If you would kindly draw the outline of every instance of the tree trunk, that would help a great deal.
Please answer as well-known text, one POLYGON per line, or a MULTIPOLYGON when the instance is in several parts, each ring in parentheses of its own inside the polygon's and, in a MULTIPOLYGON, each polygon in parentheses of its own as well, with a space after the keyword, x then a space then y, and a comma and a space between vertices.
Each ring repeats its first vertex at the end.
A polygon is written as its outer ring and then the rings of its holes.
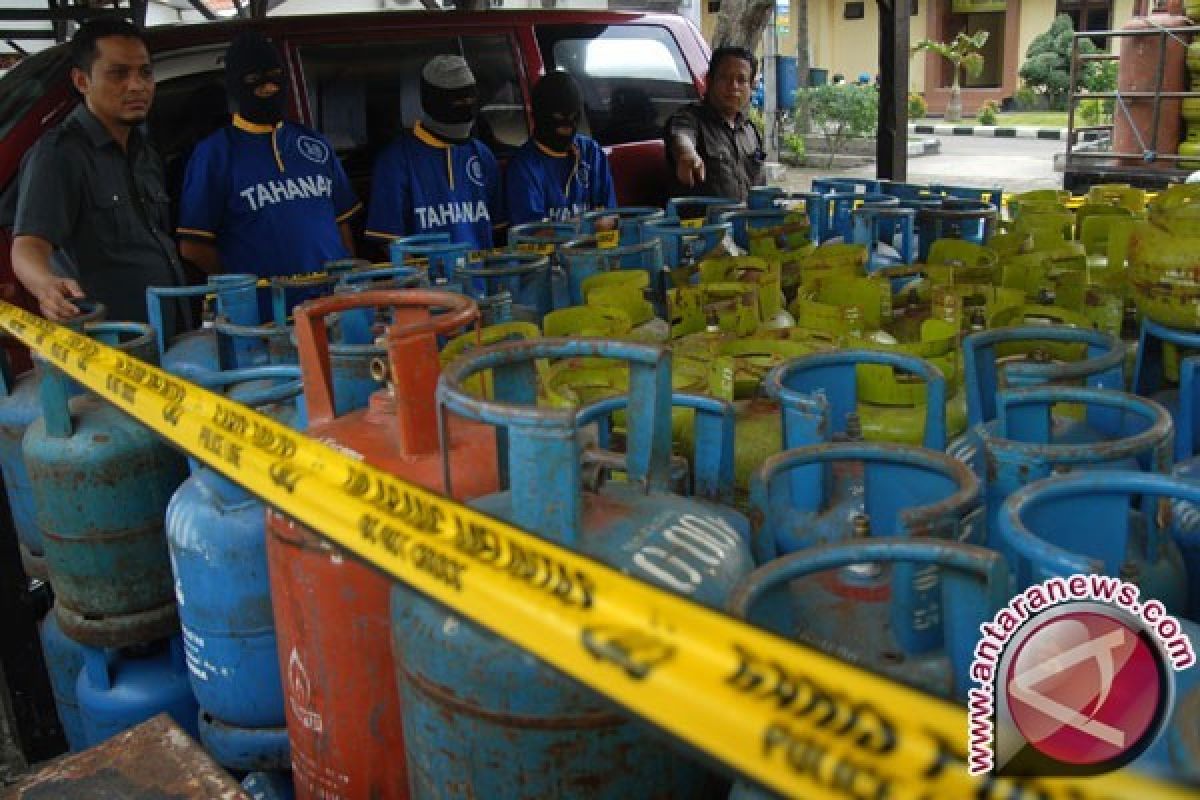
MULTIPOLYGON (((809 70, 812 65, 809 43, 808 22, 808 0, 793 0, 794 20, 794 28, 796 35, 797 81, 798 88, 803 89, 809 87, 809 70)), ((807 110, 807 103, 798 99, 794 119, 794 128, 800 132, 808 132, 811 128, 811 124, 807 110)))
POLYGON ((808 86, 808 72, 812 64, 809 44, 808 25, 808 0, 793 0, 794 19, 794 28, 796 36, 796 49, 798 80, 799 87, 803 88, 808 86))
POLYGON ((956 66, 955 71, 954 79, 952 83, 949 101, 947 105, 944 117, 947 122, 957 122, 962 120, 962 106, 961 91, 958 76, 958 70, 956 66))
POLYGON ((722 0, 721 6, 712 42, 714 47, 725 45, 741 46, 755 52, 774 10, 774 0, 722 0))

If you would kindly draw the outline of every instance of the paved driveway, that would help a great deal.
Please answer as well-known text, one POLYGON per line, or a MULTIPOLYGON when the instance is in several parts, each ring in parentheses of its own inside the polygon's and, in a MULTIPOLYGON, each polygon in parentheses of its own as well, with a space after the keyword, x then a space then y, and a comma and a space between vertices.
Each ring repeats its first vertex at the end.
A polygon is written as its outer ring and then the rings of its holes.
MULTIPOLYGON (((939 154, 910 158, 908 164, 908 181, 916 183, 954 183, 972 186, 1000 186, 1013 193, 1034 189, 1062 187, 1062 174, 1053 170, 1053 155, 1065 151, 1065 142, 1033 139, 998 139, 990 137, 940 136, 941 150, 939 154)), ((875 164, 840 171, 817 168, 787 168, 784 187, 792 191, 808 191, 813 177, 834 176, 875 177, 875 164)))

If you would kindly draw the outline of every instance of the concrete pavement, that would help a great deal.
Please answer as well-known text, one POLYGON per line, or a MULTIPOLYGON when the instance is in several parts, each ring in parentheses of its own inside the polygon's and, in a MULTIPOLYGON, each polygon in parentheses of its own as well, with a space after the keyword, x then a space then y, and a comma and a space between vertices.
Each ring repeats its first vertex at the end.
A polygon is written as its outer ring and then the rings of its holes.
MULTIPOLYGON (((1062 188, 1062 174, 1054 171, 1054 154, 1065 151, 1065 142, 1033 138, 1003 138, 964 136, 942 136, 940 153, 908 159, 908 181, 916 183, 954 183, 962 185, 984 187, 997 186, 1014 193, 1043 188, 1062 188)), ((782 184, 788 191, 809 191, 812 178, 821 176, 876 177, 874 163, 843 170, 808 167, 787 167, 782 184)))

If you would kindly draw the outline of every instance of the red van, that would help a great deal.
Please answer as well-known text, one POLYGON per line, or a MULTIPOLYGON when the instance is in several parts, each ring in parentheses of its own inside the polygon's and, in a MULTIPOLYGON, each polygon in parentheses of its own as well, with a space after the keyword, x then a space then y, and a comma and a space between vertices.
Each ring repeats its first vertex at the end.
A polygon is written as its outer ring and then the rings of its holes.
MULTIPOLYGON (((479 133, 502 161, 528 138, 533 123, 529 107, 531 84, 548 70, 565 69, 579 79, 586 110, 581 130, 597 139, 608 152, 621 205, 663 205, 667 183, 660 131, 673 110, 701 96, 710 48, 690 20, 674 15, 629 12, 540 11, 394 12, 277 17, 255 22, 236 21, 150 28, 147 33, 155 64, 157 91, 149 122, 150 133, 166 163, 169 191, 177 192, 191 146, 227 120, 222 73, 225 46, 240 30, 251 25, 267 33, 283 51, 292 78, 292 117, 323 132, 335 147, 361 198, 368 199, 371 168, 376 154, 418 116, 420 66, 437 53, 459 53, 467 59, 478 81, 481 106, 479 133)), ((67 47, 61 45, 22 60, 0 83, 0 208, 15 203, 15 179, 20 159, 40 134, 64 118, 78 100, 69 87, 67 47)), ((7 299, 25 294, 14 282, 9 261, 9 231, 0 232, 0 293, 7 299)), ((0 210, 0 227, 11 220, 0 210)))

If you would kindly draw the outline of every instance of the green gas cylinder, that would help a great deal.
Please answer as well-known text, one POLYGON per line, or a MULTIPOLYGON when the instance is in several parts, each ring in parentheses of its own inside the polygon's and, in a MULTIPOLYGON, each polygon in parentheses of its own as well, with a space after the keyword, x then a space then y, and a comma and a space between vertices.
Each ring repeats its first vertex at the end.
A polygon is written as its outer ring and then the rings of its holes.
POLYGON ((1200 282, 1197 270, 1200 265, 1200 184, 1170 186, 1157 196, 1147 207, 1147 220, 1135 223, 1130 232, 1128 255, 1130 288, 1138 309, 1151 320, 1169 327, 1187 330, 1200 330, 1200 282))
POLYGON ((730 282, 747 283, 754 285, 758 288, 759 318, 764 321, 772 319, 784 306, 779 264, 768 259, 751 256, 733 256, 728 257, 704 259, 699 265, 699 279, 701 284, 730 282))
MULTIPOLYGON (((793 358, 833 348, 835 339, 827 333, 794 328, 786 331, 761 331, 749 338, 738 338, 724 334, 698 334, 679 340, 675 345, 675 370, 687 362, 692 374, 703 371, 708 385, 700 393, 733 402, 735 410, 734 488, 736 506, 747 507, 750 477, 768 456, 780 451, 782 444, 782 424, 780 406, 761 391, 763 380, 771 369, 793 358)), ((681 453, 692 455, 692 425, 675 426, 681 453)))
MULTIPOLYGON (((519 321, 512 321, 487 326, 460 335, 451 339, 439 353, 440 364, 444 367, 464 354, 478 347, 491 345, 506 341, 535 339, 541 337, 541 332, 537 326, 531 323, 519 321)), ((474 396, 485 398, 492 396, 491 372, 483 372, 470 377, 465 385, 474 396)))

